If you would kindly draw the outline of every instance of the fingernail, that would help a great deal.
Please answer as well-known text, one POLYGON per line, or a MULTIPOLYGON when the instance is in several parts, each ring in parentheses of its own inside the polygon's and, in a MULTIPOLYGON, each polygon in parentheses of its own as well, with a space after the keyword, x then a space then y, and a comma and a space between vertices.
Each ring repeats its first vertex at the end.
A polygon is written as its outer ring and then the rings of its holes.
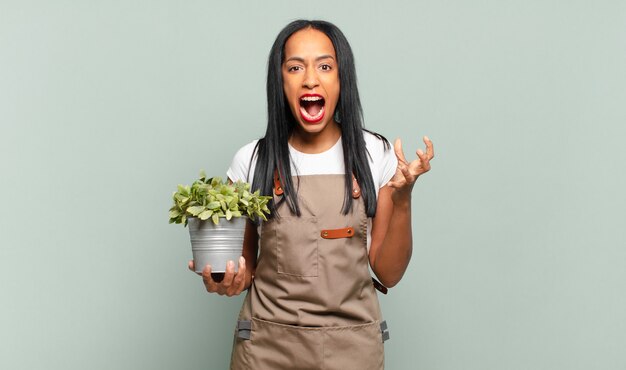
POLYGON ((244 265, 245 264, 245 260, 243 256, 239 257, 239 263, 240 265, 244 265))
POLYGON ((234 262, 232 261, 228 261, 227 263, 227 267, 234 267, 234 262))

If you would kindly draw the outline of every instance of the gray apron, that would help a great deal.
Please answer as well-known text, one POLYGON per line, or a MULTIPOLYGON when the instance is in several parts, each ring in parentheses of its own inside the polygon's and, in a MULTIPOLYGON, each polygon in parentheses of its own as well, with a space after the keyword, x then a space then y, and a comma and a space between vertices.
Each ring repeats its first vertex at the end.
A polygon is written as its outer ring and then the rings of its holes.
MULTIPOLYGON (((293 178, 302 215, 298 217, 292 214, 284 202, 279 206, 278 215, 262 225, 260 239, 260 250, 254 279, 243 304, 235 332, 231 364, 232 370, 247 369, 271 370, 288 369, 323 369, 360 370, 385 368, 383 342, 389 335, 382 321, 377 296, 370 274, 367 247, 367 219, 357 183, 353 182, 354 198, 352 211, 345 216, 341 212, 344 194, 344 175, 310 175, 293 178)), ((278 182, 275 187, 275 205, 280 201, 281 189, 278 182)))

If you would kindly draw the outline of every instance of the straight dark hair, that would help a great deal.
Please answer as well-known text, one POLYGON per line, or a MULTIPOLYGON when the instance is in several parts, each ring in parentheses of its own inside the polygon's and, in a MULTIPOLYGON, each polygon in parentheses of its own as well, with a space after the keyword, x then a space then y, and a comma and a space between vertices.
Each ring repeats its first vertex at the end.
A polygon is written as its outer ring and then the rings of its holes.
MULTIPOLYGON (((301 213, 297 199, 297 190, 292 179, 288 140, 297 123, 288 106, 283 87, 282 69, 285 45, 290 36, 301 30, 311 28, 322 32, 332 41, 337 59, 340 84, 340 93, 336 111, 340 119, 345 170, 345 187, 342 213, 347 214, 352 208, 352 173, 356 178, 360 187, 368 217, 374 217, 376 210, 376 194, 368 160, 369 156, 362 131, 367 131, 363 125, 363 114, 358 91, 355 65, 352 50, 347 40, 339 28, 329 22, 316 20, 296 20, 287 25, 278 35, 269 53, 267 81, 268 121, 265 136, 259 140, 255 148, 257 159, 252 186, 254 190, 259 189, 263 195, 272 195, 274 185, 274 170, 278 171, 284 194, 281 202, 286 201, 290 211, 300 217, 301 213)), ((379 134, 370 132, 383 141, 387 151, 390 147, 389 142, 379 134)), ((271 202, 270 207, 273 215, 278 205, 271 202)))

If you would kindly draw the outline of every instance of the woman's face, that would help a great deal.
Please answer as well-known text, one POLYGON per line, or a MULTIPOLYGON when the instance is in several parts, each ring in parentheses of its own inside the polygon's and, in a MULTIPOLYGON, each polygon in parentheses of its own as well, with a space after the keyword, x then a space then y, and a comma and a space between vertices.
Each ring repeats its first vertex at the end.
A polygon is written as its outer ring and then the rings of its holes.
POLYGON ((313 134, 323 131, 329 124, 336 125, 333 118, 340 92, 340 86, 337 60, 332 42, 323 32, 310 28, 301 30, 290 36, 285 45, 285 57, 282 67, 282 72, 284 93, 292 113, 297 122, 300 129, 307 133, 313 134))

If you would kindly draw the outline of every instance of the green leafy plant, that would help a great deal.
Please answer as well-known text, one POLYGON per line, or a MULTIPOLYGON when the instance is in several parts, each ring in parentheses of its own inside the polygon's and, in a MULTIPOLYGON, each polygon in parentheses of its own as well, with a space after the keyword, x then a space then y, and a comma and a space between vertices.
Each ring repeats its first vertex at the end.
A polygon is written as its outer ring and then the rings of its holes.
POLYGON ((177 191, 173 195, 174 204, 169 211, 169 223, 183 224, 187 226, 187 217, 197 217, 202 220, 210 219, 217 225, 221 217, 229 220, 233 217, 247 216, 254 220, 258 217, 267 221, 266 214, 271 213, 267 205, 271 197, 260 195, 260 191, 250 192, 250 184, 244 182, 226 183, 219 177, 207 178, 205 173, 201 170, 199 179, 190 186, 178 185, 177 191))

